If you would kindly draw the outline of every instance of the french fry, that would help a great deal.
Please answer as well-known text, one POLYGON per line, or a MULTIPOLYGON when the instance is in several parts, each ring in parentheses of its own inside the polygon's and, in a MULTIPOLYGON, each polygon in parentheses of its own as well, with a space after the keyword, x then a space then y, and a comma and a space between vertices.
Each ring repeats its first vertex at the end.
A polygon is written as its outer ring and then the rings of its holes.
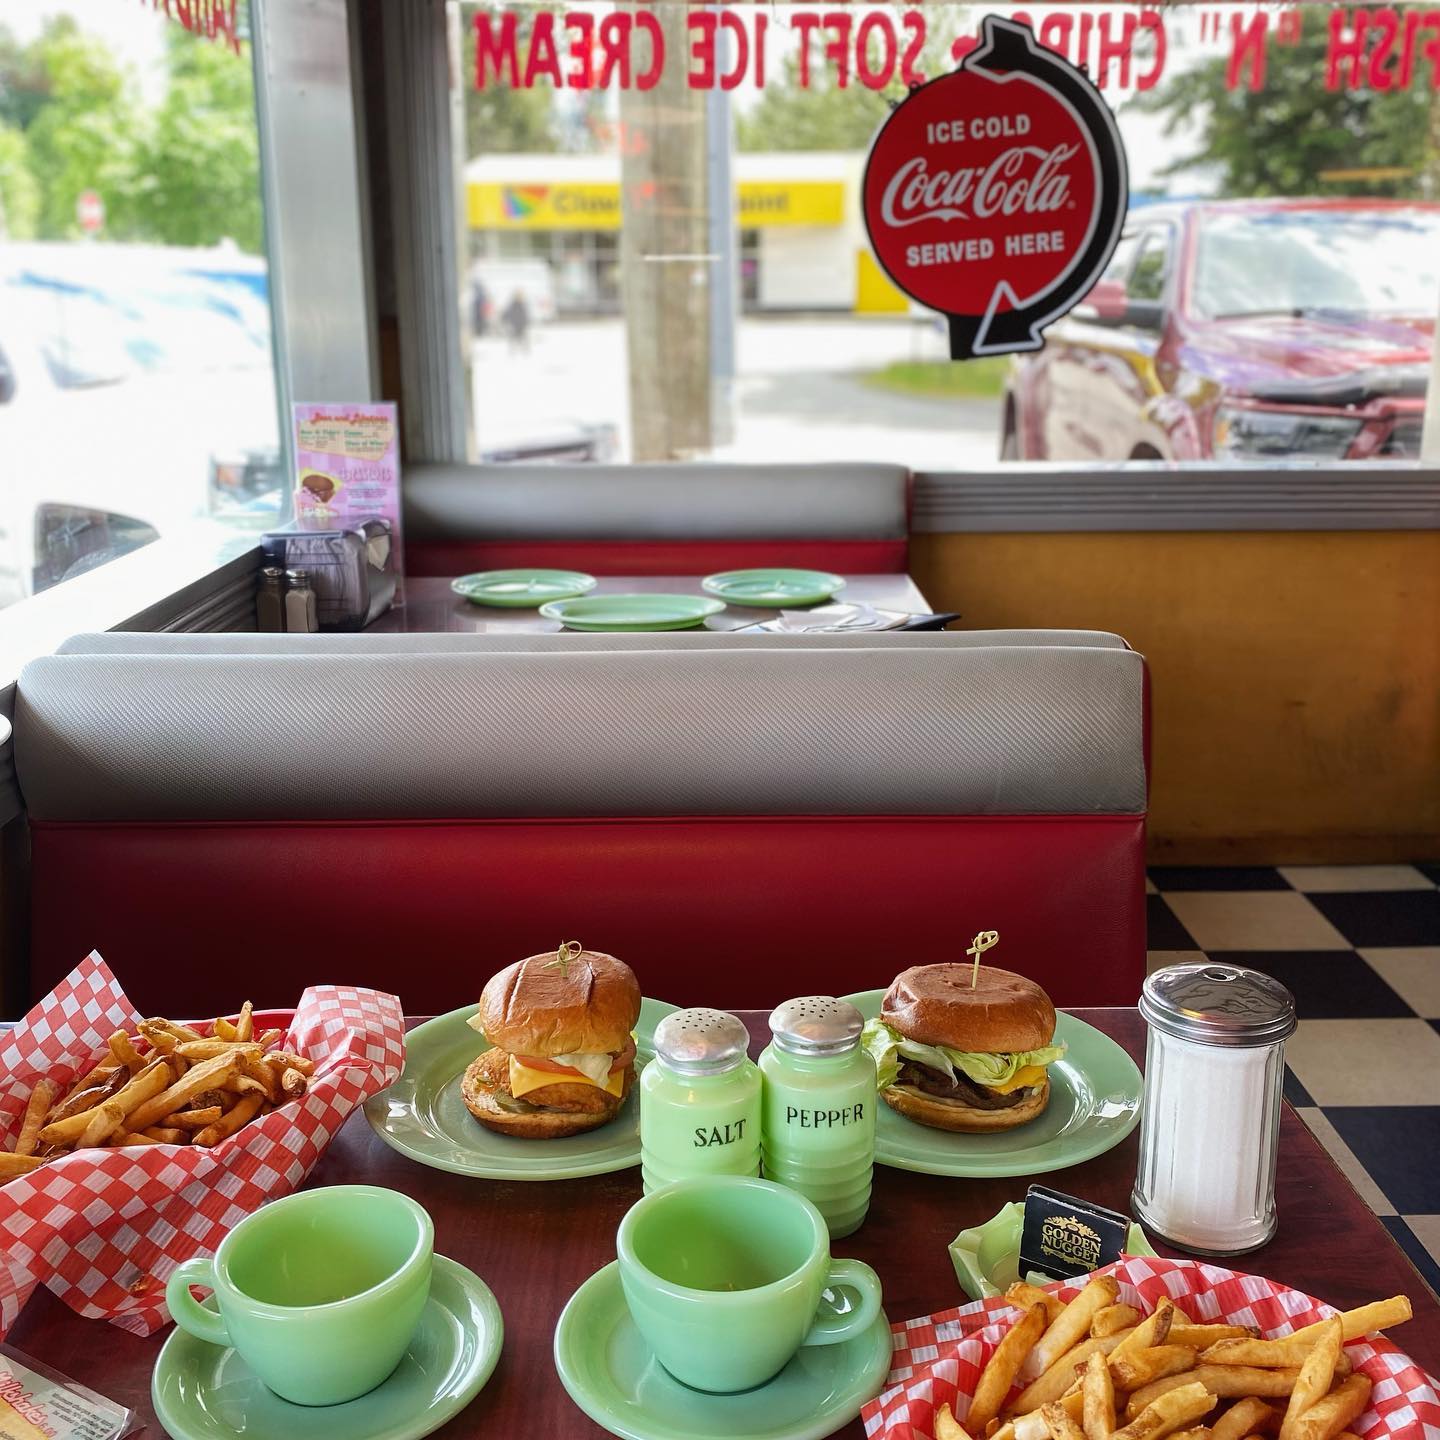
POLYGON ((83 1111, 91 1109, 117 1092, 129 1078, 129 1072, 122 1066, 115 1065, 106 1068, 104 1076, 99 1082, 81 1090, 73 1090, 46 1115, 46 1125, 66 1119, 83 1111))
POLYGON ((1315 1340, 1291 1336, 1275 1340, 1247 1339, 1224 1340, 1206 1348, 1200 1358, 1204 1364, 1236 1364, 1270 1368, 1275 1367, 1286 1368, 1302 1366, 1314 1348, 1315 1340))
POLYGON ((220 1120, 224 1112, 219 1104, 202 1108, 194 1108, 173 1113, 162 1120, 161 1124, 167 1127, 176 1127, 188 1130, 199 1130, 220 1120))
POLYGON ((949 1404, 942 1405, 934 1417, 934 1430, 935 1440, 971 1440, 970 1434, 955 1420, 949 1404))
POLYGON ((1126 1391, 1134 1391, 1162 1377, 1181 1373, 1194 1369, 1197 1352, 1191 1347, 1167 1344, 1110 1356, 1109 1370, 1117 1387, 1126 1391))
POLYGON ((1244 1440, 1248 1435, 1270 1427, 1277 1418, 1274 1409, 1259 1397, 1249 1397, 1240 1400, 1214 1423, 1212 1430, 1212 1440, 1244 1440))
POLYGON ((1167 1297, 1162 1297, 1154 1312, 1129 1333, 1113 1354, 1119 1356, 1165 1344, 1176 1315, 1175 1308, 1167 1297))
POLYGON ((138 1074, 148 1062, 136 1049, 130 1036, 125 1031, 116 1031, 109 1039, 108 1046, 116 1062, 124 1066, 131 1075, 138 1074))
POLYGON ((1260 1335, 1259 1327, 1224 1324, 1186 1324, 1177 1319, 1172 1323, 1166 1343, 1189 1345, 1201 1351, 1222 1341, 1236 1339, 1258 1339, 1260 1335))
POLYGON ((1319 1400, 1298 1419, 1292 1430, 1298 1440, 1332 1440, 1367 1408, 1373 1383, 1364 1374, 1353 1374, 1333 1391, 1319 1400))
MULTIPOLYGON (((165 1060, 156 1060, 135 1076, 112 1097, 88 1113, 88 1122, 76 1143, 77 1149, 98 1146, 115 1130, 124 1125, 130 1112, 170 1084, 173 1074, 165 1060)), ((136 1129, 144 1128, 132 1125, 125 1128, 136 1129)))
POLYGON ((281 1039, 282 1031, 277 1028, 272 1028, 264 1031, 255 1039, 262 1049, 267 1051, 281 1039))
POLYGON ((57 1090, 54 1084, 47 1079, 42 1078, 36 1082, 26 1106, 20 1131, 17 1137, 14 1153, 19 1156, 28 1156, 34 1154, 45 1118, 54 1103, 57 1090))
POLYGON ((112 1081, 119 1067, 108 1053, 105 1060, 74 1080, 69 1089, 59 1103, 64 1106, 73 1097, 87 1090, 108 1084, 112 1081))
POLYGON ((279 1076, 273 1066, 261 1059, 258 1050, 253 1054, 243 1052, 240 1064, 241 1072, 260 1085, 266 1099, 275 1104, 281 1103, 282 1097, 279 1080, 279 1076))
POLYGON ((164 1143, 142 1132, 125 1132, 118 1132, 118 1138, 112 1135, 111 1140, 112 1145, 117 1148, 121 1148, 164 1143))
POLYGON ((217 1018, 213 1025, 213 1034, 216 1039, 226 1042, 236 1042, 239 1038, 235 1025, 226 1018, 217 1018))
POLYGON ((1209 1412, 1215 1406, 1217 1397, 1202 1384, 1194 1381, 1187 1382, 1160 1395, 1145 1407, 1123 1428, 1114 1432, 1113 1440, 1157 1440, 1189 1426, 1209 1412))
POLYGON ((1176 1433, 1171 1440, 1212 1440, 1213 1432, 1211 1428, 1202 1425, 1176 1433))
POLYGON ((1280 1440, 1295 1440, 1296 1424, 1300 1417, 1329 1393, 1334 1377, 1335 1367, 1341 1353, 1343 1326, 1338 1316, 1324 1321, 1301 1367, 1280 1428, 1280 1440))
POLYGON ((1085 1433, 1059 1403, 1049 1403, 1041 1408, 1041 1413, 1051 1440, 1086 1440, 1085 1433))
POLYGON ((157 1054, 167 1054, 173 1052, 179 1042, 172 1032, 163 1028, 159 1021, 147 1020, 140 1022, 137 1028, 140 1034, 146 1039, 157 1054))
POLYGON ((256 1092, 240 1098, 217 1122, 194 1133, 193 1144, 209 1147, 233 1134, 257 1114, 264 1098, 256 1092))
POLYGON ((990 1420, 998 1415, 1022 1365, 1045 1331, 1045 1310, 1038 1306, 1026 1311, 1001 1340, 978 1380, 966 1424, 972 1432, 983 1428, 990 1420))
MULTIPOLYGON (((986 1440, 1048 1440, 1049 1432, 1040 1409, 1018 1415, 986 1440)), ((1057 1402, 1072 1420, 1079 1421, 1083 1416, 1083 1396, 1078 1390, 1072 1395, 1065 1396, 1057 1402)))
POLYGON ((308 1083, 307 1079, 300 1071, 287 1067, 280 1073, 280 1089, 285 1099, 295 1099, 305 1094, 308 1083))
POLYGON ((193 1066, 171 1086, 140 1106, 127 1120, 127 1127, 133 1130, 140 1130, 157 1123, 169 1114, 185 1108, 194 1097, 223 1083, 234 1072, 237 1061, 231 1053, 203 1061, 193 1066))
POLYGON ((155 1126, 147 1128, 141 1133, 161 1143, 176 1144, 187 1144, 190 1139, 190 1132, 180 1128, 155 1126))
POLYGON ((1114 1304, 1103 1308, 1097 1312, 1092 1321, 1091 1328, 1092 1337, 1100 1338, 1117 1332, 1135 1327, 1144 1318, 1139 1310, 1127 1304, 1114 1304))
MULTIPOLYGON (((1028 1309, 1040 1306, 1044 1308, 1047 1318, 1047 1325, 1053 1323, 1065 1307, 1065 1303, 1056 1296, 1041 1288, 1022 1281, 1017 1281, 1009 1287, 1004 1296, 1019 1308, 1028 1309)), ((277 1059, 284 1057, 271 1057, 277 1059)))
POLYGON ((204 1060, 232 1054, 238 1057, 252 1057, 258 1060, 262 1053, 259 1046, 252 1042, 241 1042, 216 1038, 205 1038, 197 1040, 178 1043, 175 1052, 191 1061, 204 1060))
POLYGON ((1094 1316, 1098 1311, 1114 1303, 1118 1295, 1118 1284, 1110 1277, 1095 1276, 1050 1325, 1036 1345, 1032 1365, 1039 1373, 1049 1369, 1059 1358, 1087 1336, 1094 1316))
POLYGON ((1085 1440, 1109 1440, 1116 1426, 1115 1396, 1112 1378, 1105 1357, 1097 1352, 1091 1355, 1086 1365, 1082 1385, 1082 1424, 1085 1440))
POLYGON ((172 1021, 163 1017, 154 1017, 150 1023, 159 1027, 174 1036, 177 1042, 189 1042, 203 1038, 199 1031, 189 1026, 172 1021))
POLYGON ((1131 1395, 1126 1406, 1127 1420, 1132 1418, 1161 1395, 1187 1383, 1199 1383, 1219 1398, 1224 1399, 1252 1396, 1275 1398, 1290 1395, 1300 1371, 1283 1369, 1261 1369, 1253 1367, 1202 1365, 1189 1372, 1156 1380, 1131 1395))
POLYGON ((1063 1398, 1074 1382, 1076 1367, 1088 1363, 1089 1356, 1094 1353, 1107 1355, 1118 1349, 1128 1331, 1116 1335, 1083 1341, 1065 1354, 1024 1389, 1011 1408, 1011 1413, 1019 1414, 1038 1410, 1041 1405, 1063 1398))
POLYGON ((253 1037, 253 1011, 252 1002, 247 999, 242 1005, 234 1026, 236 1039, 242 1041, 250 1041, 253 1037))
POLYGON ((23 1155, 12 1152, 0 1151, 0 1183, 31 1172, 46 1162, 39 1155, 23 1155))
MULTIPOLYGON (((1413 1311, 1409 1299, 1401 1295, 1341 1312, 1338 1317, 1342 1323, 1342 1339, 1346 1342, 1361 1338, 1375 1331, 1386 1329, 1412 1318, 1413 1311)), ((1314 1340, 1326 1322, 1321 1321, 1295 1332, 1288 1338, 1314 1340)))
POLYGON ((271 1052, 265 1058, 272 1063, 282 1063, 285 1067, 294 1069, 308 1077, 313 1076, 315 1069, 315 1065, 313 1061, 289 1052, 271 1052))

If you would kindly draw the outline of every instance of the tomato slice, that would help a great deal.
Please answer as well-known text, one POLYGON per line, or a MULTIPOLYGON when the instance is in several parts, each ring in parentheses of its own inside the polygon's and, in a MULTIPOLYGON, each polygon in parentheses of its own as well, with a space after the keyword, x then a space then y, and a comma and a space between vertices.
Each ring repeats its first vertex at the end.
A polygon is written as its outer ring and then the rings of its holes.
MULTIPOLYGON (((560 1064, 548 1058, 520 1055, 515 1057, 527 1068, 545 1072, 587 1078, 578 1070, 573 1067, 560 1064)), ((633 1037, 628 1038, 625 1048, 613 1058, 610 1070, 612 1074, 629 1066, 634 1060, 636 1053, 636 1046, 633 1037)))

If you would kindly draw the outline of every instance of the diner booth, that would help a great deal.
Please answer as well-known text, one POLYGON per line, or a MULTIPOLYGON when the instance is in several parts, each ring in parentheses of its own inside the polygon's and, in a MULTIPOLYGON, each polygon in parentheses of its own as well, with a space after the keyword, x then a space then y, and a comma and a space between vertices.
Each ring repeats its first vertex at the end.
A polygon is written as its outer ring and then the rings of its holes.
MULTIPOLYGON (((1159 195, 1161 81, 1212 86, 1190 119, 1217 156, 1235 91, 1313 61, 1341 120, 1396 145, 1433 16, 1222 3, 1212 18, 1101 6, 889 11, 773 7, 456 5, 437 0, 252 0, 248 6, 139 7, 109 103, 179 107, 127 118, 85 91, 76 107, 150 137, 122 193, 54 208, 43 123, 6 108, 44 204, 0 170, 0 288, 20 298, 0 334, 0 438, 24 473, 2 527, 0 624, 0 1433, 181 1440, 561 1436, 736 1440, 1429 1440, 1440 1433, 1440 753, 1440 442, 1432 318, 1285 303, 1226 340, 1251 368, 1323 343, 1367 356, 1349 399, 1314 375, 1239 397, 1187 367, 1235 315, 1197 314, 1200 208, 1246 218, 1271 190, 1159 195), (1049 340, 1001 354, 902 288, 864 204, 864 154, 935 76, 964 73, 1012 97, 1026 75, 1103 114, 1131 157, 1108 254, 1049 340), (255 195, 199 187, 228 227, 192 245, 164 126, 239 96, 255 195), (1406 84, 1349 84, 1344 54, 1406 34, 1406 84), (811 153, 784 188, 734 180, 736 151, 811 153), (243 436, 244 355, 259 364, 275 433, 243 436), (562 155, 608 148, 605 187, 549 183, 562 155), (462 177, 494 154, 540 178, 469 194, 462 177), (27 431, 27 349, 61 396, 27 431), (1141 388, 1144 425, 1114 456, 1096 448, 1141 388), (747 295, 754 215, 765 204, 765 305, 747 295), (45 344, 27 338, 35 289, 67 317, 45 344), (80 486, 128 465, 150 489, 106 498, 80 486), (809 47, 848 68, 827 88, 784 45, 809 47), (81 349, 79 317, 100 306, 115 348, 81 349), (181 450, 206 472, 204 500, 176 496, 181 450), (1322 447, 1350 427, 1400 438, 1334 455, 1322 447), (562 40, 586 85, 547 79, 562 40), (144 407, 167 354, 166 420, 144 407), (582 261, 595 315, 565 292, 582 261), (1169 451, 1200 417, 1204 455, 1169 451), (904 34, 926 69, 901 75, 904 34)), ((1406 149, 1378 199, 1324 193, 1316 213, 1432 225, 1436 157, 1406 149)), ((77 55, 107 74, 78 14, 15 42, 62 100, 77 55)), ((1306 250, 1298 274, 1355 241, 1347 232, 1306 250)), ((0 102, 16 85, 1 30, 0 102)))

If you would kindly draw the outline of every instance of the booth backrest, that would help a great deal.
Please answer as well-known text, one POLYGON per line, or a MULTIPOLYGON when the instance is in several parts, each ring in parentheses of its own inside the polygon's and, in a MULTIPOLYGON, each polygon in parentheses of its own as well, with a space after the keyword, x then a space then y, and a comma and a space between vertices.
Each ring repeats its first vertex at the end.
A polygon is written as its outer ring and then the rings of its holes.
POLYGON ((857 464, 773 465, 711 464, 418 466, 406 473, 404 523, 407 569, 417 575, 454 575, 482 569, 529 565, 572 566, 603 575, 690 575, 746 566, 789 565, 829 569, 849 574, 902 572, 907 566, 909 472, 897 465, 857 464))
POLYGON ((936 634, 920 645, 676 646, 664 635, 641 647, 581 650, 533 636, 530 649, 438 653, 64 654, 31 663, 16 696, 15 759, 32 826, 32 993, 41 994, 93 947, 105 954, 141 1008, 206 1013, 238 1003, 288 1004, 306 981, 360 982, 397 990, 412 1014, 465 1005, 504 963, 573 937, 626 958, 649 994, 674 1002, 764 1006, 792 994, 882 987, 903 966, 955 952, 979 929, 1001 931, 1004 963, 1037 977, 1059 1004, 1132 1003, 1143 975, 1144 662, 1130 650, 1098 645, 973 646, 936 634))

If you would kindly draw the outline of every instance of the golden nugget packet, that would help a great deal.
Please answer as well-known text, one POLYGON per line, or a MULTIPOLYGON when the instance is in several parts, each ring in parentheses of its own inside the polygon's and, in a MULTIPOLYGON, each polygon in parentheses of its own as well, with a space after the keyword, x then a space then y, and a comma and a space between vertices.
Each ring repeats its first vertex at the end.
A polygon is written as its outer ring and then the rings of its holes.
POLYGON ((1020 1250, 1020 1273, 1037 1272, 1054 1279, 1075 1278, 1112 1263, 1124 1252, 1130 1224, 1129 1218, 1098 1204, 1038 1185, 1031 1185, 1026 1196, 1020 1250))
POLYGON ((58 1371, 6 1345, 0 1344, 0 1440, 119 1440, 136 1429, 133 1411, 66 1377, 58 1371))

